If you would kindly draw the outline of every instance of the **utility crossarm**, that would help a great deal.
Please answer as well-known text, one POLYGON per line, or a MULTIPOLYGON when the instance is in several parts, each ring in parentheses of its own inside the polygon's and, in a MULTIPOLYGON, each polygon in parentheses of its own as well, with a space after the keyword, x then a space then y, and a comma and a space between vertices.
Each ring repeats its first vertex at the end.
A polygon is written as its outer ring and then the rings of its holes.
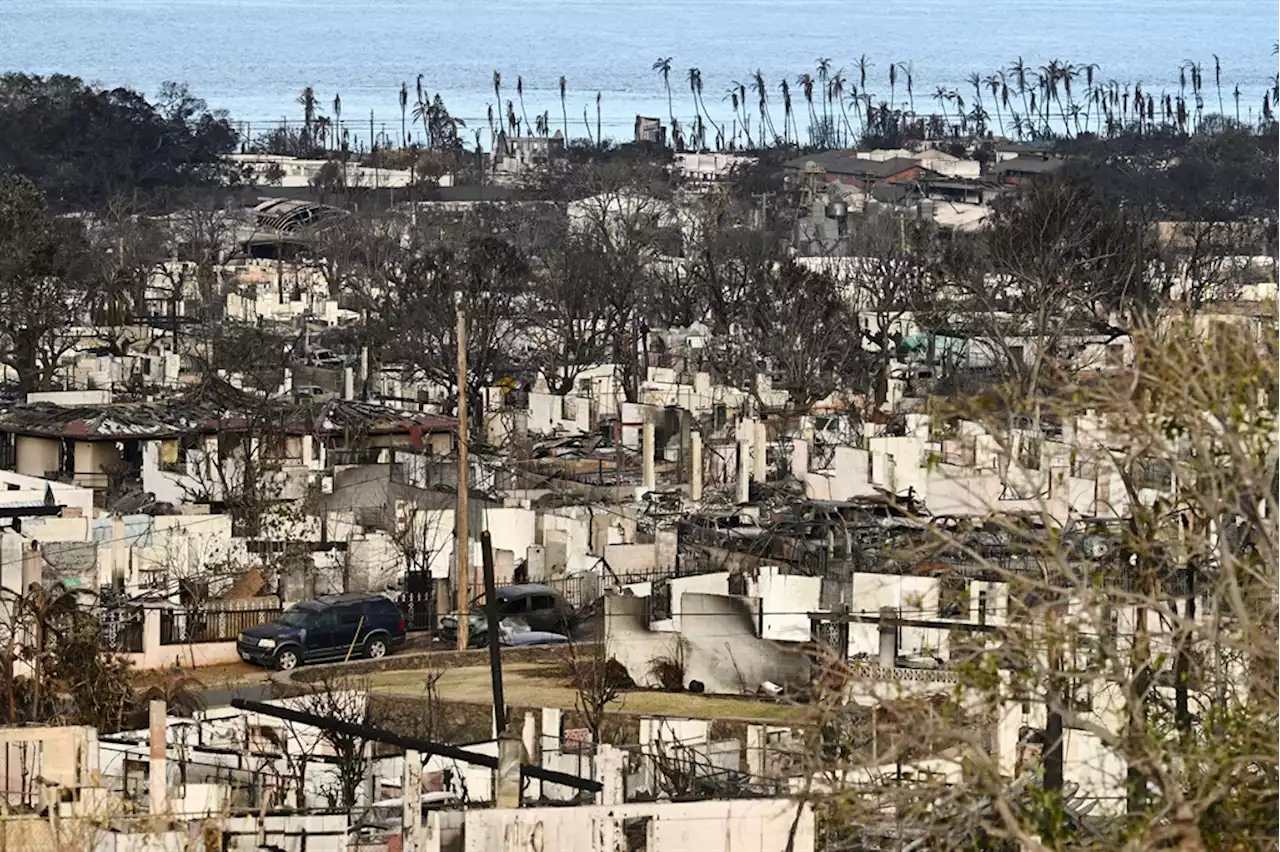
MULTIPOLYGON (((469 751, 445 744, 436 743, 413 737, 405 736, 381 729, 235 697, 230 704, 235 708, 339 733, 396 746, 492 769, 498 769, 498 758, 469 751)), ((595 793, 602 791, 602 784, 596 781, 536 766, 521 764, 521 776, 595 793)))

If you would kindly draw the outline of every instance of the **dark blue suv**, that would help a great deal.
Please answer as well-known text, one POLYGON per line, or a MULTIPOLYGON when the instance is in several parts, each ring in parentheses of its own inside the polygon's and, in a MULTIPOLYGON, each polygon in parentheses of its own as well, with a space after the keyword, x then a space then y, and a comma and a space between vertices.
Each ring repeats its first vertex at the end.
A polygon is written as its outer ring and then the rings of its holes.
POLYGON ((284 670, 294 669, 299 663, 344 660, 359 656, 376 659, 385 656, 391 648, 404 644, 406 637, 405 619, 394 602, 380 595, 364 594, 345 594, 322 597, 295 605, 274 622, 249 628, 238 636, 237 649, 243 660, 284 670))

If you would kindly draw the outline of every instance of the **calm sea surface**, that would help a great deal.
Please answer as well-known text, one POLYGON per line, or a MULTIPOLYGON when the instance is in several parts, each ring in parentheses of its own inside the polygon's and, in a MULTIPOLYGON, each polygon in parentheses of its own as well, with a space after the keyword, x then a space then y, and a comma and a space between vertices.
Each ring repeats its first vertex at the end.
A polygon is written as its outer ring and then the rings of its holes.
MULTIPOLYGON (((726 88, 759 68, 769 82, 771 99, 780 114, 779 80, 814 71, 817 58, 827 57, 857 83, 856 58, 864 53, 873 65, 867 80, 878 101, 889 97, 888 65, 911 62, 917 111, 935 111, 932 94, 939 85, 958 89, 971 105, 973 94, 965 80, 973 70, 985 76, 1021 55, 1032 66, 1056 58, 1080 65, 1097 62, 1101 80, 1141 81, 1147 91, 1178 90, 1178 67, 1185 59, 1203 62, 1207 109, 1217 110, 1212 54, 1221 56, 1224 108, 1234 113, 1233 88, 1240 86, 1242 117, 1257 112, 1276 67, 1277 5, 1259 0, 901 0, 892 3, 851 0, 278 0, 0 0, 0 70, 71 73, 109 85, 127 85, 153 94, 163 80, 185 81, 212 105, 256 125, 300 115, 295 101, 303 86, 314 86, 328 113, 335 93, 341 93, 344 122, 366 133, 371 109, 378 127, 399 136, 398 87, 422 74, 424 86, 475 127, 484 125, 485 107, 494 102, 493 71, 502 74, 502 100, 516 100, 516 76, 522 76, 528 116, 548 110, 552 129, 562 125, 558 78, 568 78, 567 110, 571 136, 584 136, 584 107, 594 132, 598 91, 606 136, 629 137, 634 115, 667 116, 667 94, 652 66, 658 56, 671 56, 675 115, 687 124, 695 112, 686 76, 689 67, 701 68, 706 107, 727 121, 726 88)), ((899 76, 896 101, 906 102, 904 74, 899 76)), ((798 115, 806 108, 797 90, 794 95, 798 115)))

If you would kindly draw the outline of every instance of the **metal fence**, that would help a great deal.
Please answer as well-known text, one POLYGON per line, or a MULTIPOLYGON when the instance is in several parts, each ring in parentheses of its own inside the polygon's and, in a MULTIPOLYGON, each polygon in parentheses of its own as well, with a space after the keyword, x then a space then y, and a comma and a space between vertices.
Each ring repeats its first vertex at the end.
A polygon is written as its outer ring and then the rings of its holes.
POLYGON ((547 581, 546 585, 558 591, 570 605, 576 608, 582 608, 596 601, 602 595, 601 578, 594 573, 574 576, 554 579, 547 581))
POLYGON ((404 587, 394 599, 405 618, 407 631, 428 631, 436 628, 435 584, 427 571, 411 571, 406 575, 404 587))
POLYGON ((228 610, 166 610, 161 613, 161 645, 235 641, 239 633, 249 628, 273 621, 281 615, 281 608, 278 606, 228 610))
POLYGON ((141 609, 105 610, 100 615, 103 636, 106 646, 117 653, 142 653, 144 649, 144 615, 141 609))

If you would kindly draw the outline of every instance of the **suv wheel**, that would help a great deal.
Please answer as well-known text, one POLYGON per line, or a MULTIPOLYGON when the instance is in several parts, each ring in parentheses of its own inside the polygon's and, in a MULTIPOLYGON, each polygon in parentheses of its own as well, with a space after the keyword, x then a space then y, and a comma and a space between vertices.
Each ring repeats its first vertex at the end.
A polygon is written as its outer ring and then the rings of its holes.
POLYGON ((275 659, 275 665, 278 670, 284 671, 288 671, 296 668, 300 661, 297 652, 292 649, 286 648, 277 653, 275 659))
POLYGON ((372 637, 366 642, 365 655, 371 659, 378 659, 386 656, 388 650, 386 640, 381 637, 372 637))

